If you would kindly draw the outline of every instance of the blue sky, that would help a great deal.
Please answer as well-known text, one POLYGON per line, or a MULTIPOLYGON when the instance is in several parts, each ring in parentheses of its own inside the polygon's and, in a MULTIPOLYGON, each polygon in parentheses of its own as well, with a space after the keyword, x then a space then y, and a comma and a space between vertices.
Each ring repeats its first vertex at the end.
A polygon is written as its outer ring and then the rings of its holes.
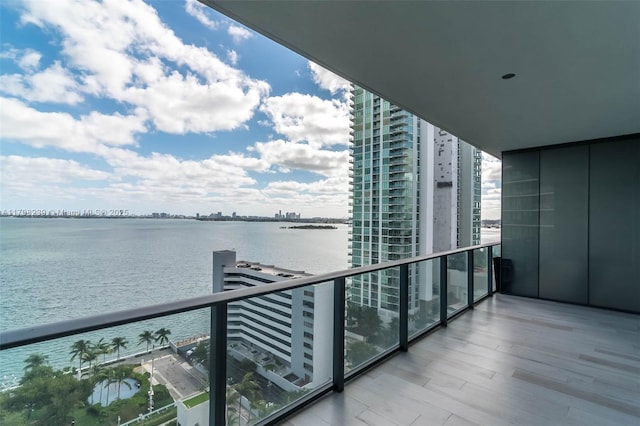
MULTIPOLYGON (((158 211, 180 214, 236 213, 243 215, 273 215, 277 210, 301 212, 303 217, 322 216, 343 217, 347 215, 348 179, 348 127, 347 82, 296 54, 193 0, 152 2, 113 0, 100 2, 61 0, 54 2, 34 1, 0 3, 1 50, 0 89, 1 209, 126 209, 138 215, 158 211)), ((486 160, 483 189, 483 217, 491 217, 499 199, 498 162, 486 160)))

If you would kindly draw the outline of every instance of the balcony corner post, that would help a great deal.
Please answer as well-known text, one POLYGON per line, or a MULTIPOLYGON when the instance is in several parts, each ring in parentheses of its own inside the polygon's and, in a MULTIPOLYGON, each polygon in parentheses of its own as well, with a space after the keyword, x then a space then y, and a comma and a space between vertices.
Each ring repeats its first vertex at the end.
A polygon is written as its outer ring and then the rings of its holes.
POLYGON ((488 248, 487 259, 487 284, 488 294, 492 297, 494 293, 493 288, 493 246, 489 246, 488 248))
POLYGON ((440 256, 440 322, 442 326, 447 326, 447 309, 448 305, 447 298, 448 289, 447 276, 447 256, 440 256))
POLYGON ((467 285, 468 305, 469 309, 474 309, 474 250, 470 248, 467 252, 467 285))
POLYGON ((227 329, 227 303, 225 302, 212 306, 211 317, 209 375, 209 414, 210 424, 221 425, 226 424, 226 401, 227 367, 226 363, 227 329))
POLYGON ((345 338, 345 278, 341 277, 334 280, 334 313, 333 336, 333 389, 338 392, 344 391, 344 378, 345 348, 344 344, 345 338))
POLYGON ((399 300, 400 304, 399 309, 399 342, 400 350, 404 352, 408 352, 408 316, 410 299, 409 294, 409 265, 405 264, 400 266, 400 295, 399 300))

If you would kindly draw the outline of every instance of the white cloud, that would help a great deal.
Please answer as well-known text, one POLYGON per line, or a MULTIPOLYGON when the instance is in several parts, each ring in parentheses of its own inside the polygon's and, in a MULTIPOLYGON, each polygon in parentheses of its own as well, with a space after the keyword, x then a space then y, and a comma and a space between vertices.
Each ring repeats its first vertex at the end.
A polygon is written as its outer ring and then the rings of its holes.
POLYGON ((84 181, 96 181, 109 179, 111 175, 106 172, 89 168, 82 165, 76 161, 41 157, 28 157, 13 155, 8 156, 0 156, 0 162, 2 167, 1 182, 3 187, 10 186, 17 183, 21 185, 28 184, 75 183, 79 180, 84 181))
POLYGON ((482 157, 482 181, 500 181, 501 177, 502 165, 500 160, 488 154, 483 152, 482 157))
POLYGON ((3 50, 0 54, 0 58, 9 59, 13 60, 21 68, 26 71, 31 71, 39 69, 42 54, 39 52, 30 48, 22 50, 16 49, 17 48, 3 46, 3 50))
POLYGON ((31 70, 39 68, 39 63, 42 56, 39 52, 32 51, 26 53, 19 61, 18 63, 21 68, 25 70, 31 70))
POLYGON ((48 102, 55 103, 76 104, 84 99, 79 93, 79 86, 74 77, 69 71, 63 68, 59 62, 55 62, 52 66, 38 73, 21 75, 20 74, 0 75, 0 91, 10 95, 16 96, 31 102, 48 102))
POLYGON ((255 158, 236 153, 224 155, 215 155, 203 160, 183 160, 172 155, 155 153, 148 156, 143 156, 131 150, 105 147, 101 153, 107 167, 107 171, 96 170, 72 160, 10 156, 1 158, 3 198, 9 203, 17 204, 22 208, 45 208, 49 209, 72 208, 103 208, 107 205, 148 214, 154 206, 167 212, 167 206, 175 206, 177 213, 191 213, 223 210, 228 213, 233 209, 248 214, 260 214, 269 215, 285 206, 299 206, 310 215, 340 216, 344 214, 349 187, 346 173, 306 183, 291 181, 270 182, 263 190, 257 188, 257 181, 249 175, 250 172, 265 173, 273 166, 264 158, 255 158), (96 181, 96 186, 78 185, 78 181, 83 182, 96 181))
POLYGON ((72 0, 59 0, 54 9, 41 1, 26 1, 27 11, 21 15, 22 22, 33 23, 49 30, 54 29, 62 34, 62 52, 68 63, 67 68, 80 72, 80 80, 84 91, 95 96, 105 97, 146 109, 150 119, 159 130, 176 133, 229 130, 241 127, 251 118, 261 99, 270 89, 267 83, 249 78, 241 71, 230 67, 207 49, 185 44, 162 22, 153 8, 141 1, 107 1, 100 3, 72 0))
POLYGON ((483 219, 500 219, 501 215, 501 188, 496 188, 483 191, 482 198, 481 214, 483 219))
POLYGON ((494 182, 489 181, 485 181, 481 183, 482 190, 485 190, 492 189, 496 188, 496 183, 494 182))
POLYGON ((192 75, 184 76, 174 71, 170 76, 161 78, 149 88, 130 88, 123 97, 133 104, 142 105, 148 110, 156 128, 164 132, 182 134, 189 132, 209 132, 215 130, 233 130, 253 117, 253 108, 248 108, 249 105, 257 106, 261 97, 261 90, 252 90, 246 93, 240 88, 221 83, 214 83, 206 85, 201 84, 196 77, 192 75))
POLYGON ((266 195, 270 206, 282 208, 282 206, 299 206, 308 212, 313 212, 309 215, 316 216, 323 216, 342 217, 346 215, 346 208, 349 191, 348 183, 344 180, 340 178, 330 178, 306 183, 294 181, 278 181, 269 183, 262 193, 266 195))
POLYGON ((251 38, 253 34, 250 31, 243 27, 237 26, 239 25, 230 24, 228 28, 228 34, 232 37, 233 41, 237 44, 247 39, 251 38))
POLYGON ((137 115, 130 115, 124 116, 119 114, 107 115, 96 112, 92 112, 77 119, 66 113, 58 112, 42 112, 34 109, 15 99, 9 98, 0 98, 0 137, 6 141, 17 141, 39 148, 47 146, 63 149, 72 152, 79 152, 100 153, 105 145, 112 146, 135 145, 135 134, 147 131, 144 125, 144 117, 137 115))
POLYGON ((336 100, 324 100, 314 96, 297 93, 290 93, 282 96, 266 98, 260 108, 273 122, 274 130, 293 142, 306 141, 315 147, 337 145, 347 145, 349 137, 349 111, 347 103, 336 100))
POLYGON ((287 169, 297 169, 304 170, 331 177, 341 176, 346 183, 347 179, 348 161, 349 154, 347 150, 339 151, 322 150, 307 144, 290 142, 282 140, 276 140, 264 143, 260 142, 255 144, 255 150, 260 156, 264 160, 270 164, 282 166, 287 169))
POLYGON ((246 158, 238 154, 222 155, 216 155, 204 160, 183 160, 169 154, 152 153, 149 157, 141 156, 133 151, 122 149, 112 149, 104 153, 105 161, 114 168, 114 174, 121 178, 133 177, 139 179, 138 186, 143 186, 148 189, 150 194, 186 190, 204 195, 211 193, 222 192, 244 186, 252 185, 257 182, 246 173, 248 169, 263 171, 268 169, 268 165, 256 159, 246 158))
POLYGON ((312 74, 313 81, 320 87, 329 91, 333 95, 341 91, 348 92, 350 89, 350 85, 349 81, 342 78, 330 71, 313 62, 309 61, 308 66, 312 74))
POLYGON ((501 177, 502 165, 500 160, 488 154, 483 152, 482 167, 482 195, 481 214, 483 219, 500 219, 501 215, 501 177))
POLYGON ((268 193, 269 195, 292 196, 308 193, 318 195, 340 195, 344 196, 344 201, 349 192, 349 184, 342 179, 334 177, 307 183, 295 181, 278 181, 269 183, 263 192, 268 193))
POLYGON ((239 57, 238 53, 234 50, 230 49, 232 50, 227 50, 227 58, 229 62, 233 65, 237 64, 239 57))
POLYGON ((207 12, 208 8, 201 3, 196 0, 186 0, 185 5, 185 9, 187 13, 195 18, 202 24, 206 27, 212 30, 216 30, 218 27, 218 23, 207 16, 207 12))
POLYGON ((260 172, 268 172, 270 169, 270 163, 266 159, 260 158, 247 157, 241 154, 234 153, 230 153, 225 155, 216 155, 212 157, 212 160, 223 166, 239 167, 245 170, 260 172))

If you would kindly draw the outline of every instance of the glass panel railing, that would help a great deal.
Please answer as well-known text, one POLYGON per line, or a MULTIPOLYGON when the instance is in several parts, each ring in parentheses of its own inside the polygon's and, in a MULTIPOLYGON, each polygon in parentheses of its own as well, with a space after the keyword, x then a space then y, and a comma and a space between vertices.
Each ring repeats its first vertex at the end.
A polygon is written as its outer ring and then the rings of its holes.
POLYGON ((440 288, 439 259, 433 259, 412 264, 409 269, 409 289, 410 293, 409 300, 409 338, 413 337, 429 328, 440 321, 440 288))
POLYGON ((487 295, 489 291, 488 286, 488 248, 484 247, 485 248, 475 249, 473 253, 473 259, 474 263, 473 267, 474 295, 474 302, 487 295))
MULTIPOLYGON (((19 344, 27 338, 18 330, 2 332, 0 358, 0 424, 129 424, 161 424, 173 421, 183 424, 208 424, 213 422, 244 425, 273 420, 300 406, 302 398, 312 398, 330 390, 344 387, 344 373, 359 374, 361 367, 397 348, 407 349, 407 337, 414 337, 443 320, 458 312, 468 306, 468 277, 473 276, 476 299, 486 293, 488 268, 488 247, 474 250, 473 264, 469 266, 467 251, 423 261, 350 276, 331 274, 324 279, 333 280, 268 294, 257 285, 240 290, 245 296, 224 292, 204 302, 201 298, 109 314, 104 318, 95 317, 33 329, 26 334, 36 336, 59 335, 119 321, 132 321, 127 324, 32 344, 19 344), (227 330, 226 341, 224 333, 210 333, 212 309, 208 307, 143 321, 137 320, 216 302, 215 330, 227 330), (210 338, 216 342, 217 361, 211 369, 210 338), (218 396, 210 410, 210 395, 218 396), (335 318, 344 328, 334 327, 335 318), (408 293, 400 294, 401 288, 408 288, 408 293), (211 411, 217 418, 208 419, 211 411)), ((501 247, 493 246, 493 256, 499 257, 501 247)))
POLYGON ((228 313, 227 357, 227 424, 253 424, 294 402, 305 395, 332 380, 333 296, 333 283, 324 283, 246 299, 229 304, 228 313))
POLYGON ((206 391, 208 384, 207 372, 198 366, 190 349, 200 339, 209 339, 209 308, 66 337, 6 350, 0 351, 0 375, 3 379, 4 392, 0 393, 0 424, 43 424, 69 425, 126 424, 131 421, 150 422, 160 424, 176 419, 180 415, 181 401, 190 396, 206 391))
POLYGON ((400 276, 398 267, 354 276, 347 281, 347 299, 345 321, 345 373, 349 372, 389 349, 397 346, 399 341, 399 284, 400 276))
POLYGON ((468 306, 467 263, 467 252, 459 253, 447 256, 447 318, 468 306))

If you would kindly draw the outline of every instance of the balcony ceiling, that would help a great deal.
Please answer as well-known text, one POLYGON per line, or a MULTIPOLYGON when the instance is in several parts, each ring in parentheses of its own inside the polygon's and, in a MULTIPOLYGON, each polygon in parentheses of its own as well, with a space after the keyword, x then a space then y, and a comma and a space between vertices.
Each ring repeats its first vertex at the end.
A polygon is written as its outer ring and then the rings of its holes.
POLYGON ((202 0, 206 4, 306 57, 498 157, 502 151, 629 134, 640 132, 640 2, 425 2, 285 1, 279 2, 202 0), (508 72, 517 75, 508 81, 500 78, 508 72))

